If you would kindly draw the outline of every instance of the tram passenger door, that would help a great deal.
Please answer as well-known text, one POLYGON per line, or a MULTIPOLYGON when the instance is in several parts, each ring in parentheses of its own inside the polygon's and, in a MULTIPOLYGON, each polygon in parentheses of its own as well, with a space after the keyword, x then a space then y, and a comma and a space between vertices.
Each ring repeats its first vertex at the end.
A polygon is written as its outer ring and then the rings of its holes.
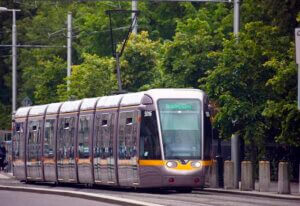
POLYGON ((57 164, 58 180, 62 182, 76 182, 77 180, 76 174, 75 159, 75 117, 68 117, 66 118, 62 118, 58 121, 60 121, 59 126, 59 133, 57 141, 57 164))
POLYGON ((114 139, 115 123, 116 113, 97 113, 96 116, 95 128, 94 139, 94 170, 95 182, 97 183, 111 185, 117 183, 116 178, 116 169, 115 171, 116 166, 114 156, 114 139))
POLYGON ((135 110, 133 111, 121 111, 120 114, 119 119, 118 142, 118 170, 119 184, 122 186, 139 186, 138 167, 138 136, 140 126, 138 120, 139 115, 140 117, 140 111, 135 110))
POLYGON ((13 172, 14 176, 18 179, 23 179, 23 181, 26 177, 25 170, 25 156, 24 158, 25 150, 24 152, 25 146, 25 122, 16 122, 14 128, 14 134, 12 140, 12 147, 13 147, 12 151, 13 161, 13 172))
POLYGON ((84 115, 80 116, 79 121, 78 135, 77 148, 77 155, 78 161, 77 159, 78 173, 78 178, 80 183, 93 183, 92 170, 91 159, 90 140, 91 136, 92 120, 92 114, 87 114, 89 115, 84 115))
POLYGON ((27 147, 27 175, 28 179, 42 179, 42 164, 41 160, 42 156, 42 141, 41 136, 42 120, 36 121, 30 121, 28 125, 27 147))
POLYGON ((44 169, 45 181, 56 181, 56 175, 55 156, 55 139, 57 120, 55 119, 46 119, 45 121, 44 140, 43 148, 44 160, 44 169))

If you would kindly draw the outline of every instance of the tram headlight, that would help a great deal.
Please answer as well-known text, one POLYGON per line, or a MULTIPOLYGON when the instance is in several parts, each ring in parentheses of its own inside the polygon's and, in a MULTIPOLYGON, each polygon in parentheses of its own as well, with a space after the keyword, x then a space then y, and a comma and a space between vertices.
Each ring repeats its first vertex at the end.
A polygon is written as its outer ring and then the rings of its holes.
POLYGON ((191 166, 197 168, 201 167, 201 163, 199 162, 193 162, 192 161, 191 166))
POLYGON ((169 161, 166 163, 167 167, 172 168, 178 167, 177 166, 177 162, 173 161, 169 161))

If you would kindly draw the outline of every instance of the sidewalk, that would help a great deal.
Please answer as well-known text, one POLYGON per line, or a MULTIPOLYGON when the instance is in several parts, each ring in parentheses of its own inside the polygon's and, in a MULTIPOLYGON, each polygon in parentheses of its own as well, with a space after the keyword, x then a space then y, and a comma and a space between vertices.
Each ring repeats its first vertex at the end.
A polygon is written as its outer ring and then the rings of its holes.
POLYGON ((248 195, 260 197, 268 197, 284 199, 300 200, 299 185, 298 183, 290 183, 291 193, 292 194, 278 194, 277 182, 271 182, 269 190, 269 192, 259 192, 259 186, 258 182, 255 182, 255 190, 251 191, 242 191, 238 189, 234 189, 214 188, 205 188, 205 190, 215 192, 225 193, 229 193, 243 195, 243 194, 248 195))
POLYGON ((0 172, 0 179, 13 179, 14 178, 12 173, 0 172))
MULTIPOLYGON (((255 185, 255 190, 251 191, 242 191, 238 189, 233 189, 213 188, 206 188, 203 190, 207 191, 223 193, 228 193, 240 195, 247 195, 259 197, 267 197, 283 199, 298 200, 300 201, 300 196, 298 183, 291 183, 291 194, 278 194, 277 191, 277 182, 271 182, 270 187, 270 191, 268 192, 259 192, 258 189, 258 182, 256 182, 255 185)), ((11 173, 0 172, 0 179, 7 181, 11 180, 13 183, 13 181, 17 181, 11 173)))

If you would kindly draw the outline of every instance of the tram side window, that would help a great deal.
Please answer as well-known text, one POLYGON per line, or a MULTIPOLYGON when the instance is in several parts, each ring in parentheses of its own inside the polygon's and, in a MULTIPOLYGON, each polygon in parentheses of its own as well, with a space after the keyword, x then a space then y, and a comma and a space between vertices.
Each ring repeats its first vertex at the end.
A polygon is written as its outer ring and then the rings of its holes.
POLYGON ((137 150, 137 138, 136 140, 137 134, 137 125, 138 127, 136 120, 138 115, 138 111, 131 111, 129 112, 124 112, 120 113, 120 119, 119 140, 119 158, 122 159, 131 159, 131 158, 136 156, 137 150))
POLYGON ((109 130, 109 153, 110 157, 113 157, 113 147, 114 137, 115 121, 115 115, 113 112, 111 115, 110 113, 110 118, 109 123, 110 121, 109 130))
POLYGON ((156 113, 153 111, 143 111, 142 114, 142 118, 140 132, 140 159, 161 159, 161 154, 159 138, 158 131, 156 116, 156 113))
POLYGON ((100 141, 99 141, 101 133, 99 132, 101 132, 100 127, 101 129, 101 123, 100 125, 101 119, 101 115, 99 114, 98 113, 95 117, 96 124, 95 125, 96 131, 95 129, 94 142, 94 157, 96 158, 100 157, 100 141))
POLYGON ((64 138, 63 138, 65 127, 65 119, 61 118, 63 119, 59 119, 59 130, 57 138, 57 156, 58 160, 60 160, 64 158, 65 144, 64 138))
POLYGON ((102 113, 104 114, 97 115, 96 130, 96 139, 95 144, 96 142, 95 152, 95 156, 98 157, 105 158, 113 156, 113 135, 114 127, 113 122, 114 118, 114 114, 108 113, 102 113))
POLYGON ((69 118, 65 118, 63 122, 64 129, 63 130, 63 153, 64 158, 74 158, 74 144, 75 126, 75 118, 73 117, 69 118))
POLYGON ((81 116, 79 120, 79 124, 78 149, 79 158, 88 158, 89 156, 89 140, 90 128, 89 128, 91 117, 90 115, 88 116, 81 116))
POLYGON ((21 147, 21 142, 24 136, 24 131, 23 124, 24 126, 23 122, 19 123, 16 123, 14 131, 13 140, 13 156, 16 160, 17 159, 23 158, 23 151, 21 147))
POLYGON ((54 136, 55 135, 54 130, 54 126, 55 120, 53 119, 48 119, 50 120, 46 120, 45 124, 45 128, 44 145, 44 153, 45 157, 52 158, 54 157, 54 149, 55 145, 54 136))
POLYGON ((74 158, 74 139, 75 129, 75 125, 74 121, 75 121, 74 117, 65 117, 67 118, 63 118, 59 119, 59 133, 57 141, 58 148, 57 146, 58 154, 58 160, 69 158, 74 158))
POLYGON ((37 121, 31 121, 29 122, 28 135, 28 156, 29 160, 33 160, 35 159, 37 160, 40 155, 41 150, 40 147, 40 128, 41 122, 37 121))
POLYGON ((102 127, 104 138, 104 148, 105 156, 108 157, 112 157, 113 155, 113 141, 114 123, 113 125, 115 114, 112 114, 110 113, 105 116, 103 116, 104 124, 106 120, 107 121, 107 125, 105 126, 103 123, 102 127))
POLYGON ((101 137, 100 150, 101 158, 106 158, 110 156, 109 153, 110 147, 109 149, 110 134, 109 136, 110 130, 110 125, 109 121, 110 117, 110 114, 102 114, 101 117, 101 131, 100 133, 101 137))
POLYGON ((205 131, 204 138, 201 140, 204 141, 204 159, 210 159, 211 157, 211 153, 212 137, 212 128, 209 116, 205 115, 204 122, 204 126, 205 128, 204 133, 205 131))
POLYGON ((11 133, 6 133, 5 136, 4 140, 7 141, 11 141, 11 133))
POLYGON ((31 160, 34 156, 34 143, 33 145, 34 141, 34 128, 36 128, 36 125, 33 125, 37 123, 33 122, 29 122, 28 127, 29 125, 28 130, 28 134, 29 132, 28 136, 27 145, 28 143, 27 148, 28 148, 27 152, 28 156, 28 160, 31 160))

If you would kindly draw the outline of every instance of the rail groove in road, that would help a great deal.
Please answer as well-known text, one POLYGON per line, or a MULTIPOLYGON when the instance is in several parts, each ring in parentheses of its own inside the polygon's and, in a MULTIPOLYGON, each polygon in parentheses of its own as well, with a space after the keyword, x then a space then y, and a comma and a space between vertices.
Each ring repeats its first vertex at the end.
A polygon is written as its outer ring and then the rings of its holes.
POLYGON ((271 198, 280 199, 297 200, 300 201, 300 196, 291 195, 287 194, 280 194, 267 192, 249 191, 231 190, 230 189, 226 190, 224 189, 206 188, 205 191, 220 193, 227 193, 242 195, 252 196, 259 197, 267 197, 271 198))
POLYGON ((90 200, 102 201, 106 203, 110 203, 114 204, 130 206, 161 206, 163 205, 157 204, 149 203, 141 201, 118 197, 101 194, 97 194, 84 192, 72 191, 61 190, 51 189, 38 188, 30 187, 10 186, 8 186, 0 185, 0 190, 20 191, 24 192, 28 192, 44 194, 51 194, 65 196, 73 197, 82 198, 90 200))
POLYGON ((74 186, 63 185, 57 186, 46 184, 40 184, 34 185, 21 183, 17 181, 3 180, 0 184, 0 190, 9 190, 19 192, 27 192, 74 197, 75 198, 80 198, 88 200, 92 200, 104 203, 122 205, 144 205, 154 206, 158 205, 175 206, 181 206, 185 205, 192 206, 230 206, 234 205, 245 206, 299 206, 300 202, 299 199, 278 199, 273 197, 259 196, 253 197, 252 193, 249 195, 242 192, 239 194, 234 191, 228 191, 224 193, 206 190, 193 190, 192 193, 179 193, 175 190, 169 189, 171 190, 136 190, 130 189, 98 187, 88 188, 80 185, 74 186), (19 184, 17 185, 10 185, 12 184, 19 184))

